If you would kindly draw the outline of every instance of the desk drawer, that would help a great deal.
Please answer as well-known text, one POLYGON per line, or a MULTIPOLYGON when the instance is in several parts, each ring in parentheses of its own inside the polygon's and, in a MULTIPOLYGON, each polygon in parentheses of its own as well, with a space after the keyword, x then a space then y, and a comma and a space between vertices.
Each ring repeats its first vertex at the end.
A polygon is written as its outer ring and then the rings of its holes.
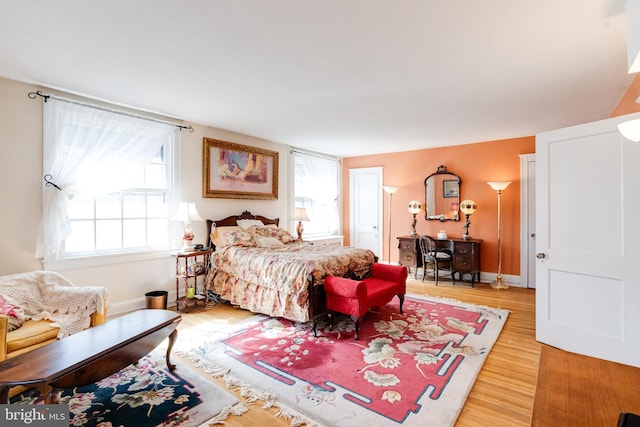
POLYGON ((415 243, 414 241, 408 241, 402 240, 401 242, 400 240, 399 248, 401 252, 416 252, 416 248, 415 243))
POLYGON ((453 260, 453 264, 454 270, 459 271, 472 271, 474 268, 473 258, 470 254, 466 255, 457 253, 453 260))
POLYGON ((410 266, 412 267, 416 265, 417 256, 416 255, 414 251, 414 253, 410 253, 405 251, 401 251, 401 255, 400 263, 401 265, 410 266))
POLYGON ((463 243, 458 242, 454 247, 454 253, 457 255, 463 256, 467 255, 471 257, 473 253, 474 246, 473 244, 469 244, 463 243))

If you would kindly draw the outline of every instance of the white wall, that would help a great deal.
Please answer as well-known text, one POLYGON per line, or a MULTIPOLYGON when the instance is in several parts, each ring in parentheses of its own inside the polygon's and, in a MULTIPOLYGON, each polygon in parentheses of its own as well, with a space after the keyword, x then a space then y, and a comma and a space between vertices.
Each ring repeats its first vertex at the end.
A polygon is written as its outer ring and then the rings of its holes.
MULTIPOLYGON (((269 217, 280 217, 282 226, 286 226, 289 192, 288 178, 289 164, 288 146, 207 126, 190 123, 195 128, 195 132, 182 131, 182 144, 180 180, 182 187, 182 201, 194 201, 202 218, 218 219, 247 210, 269 217), (279 152, 279 198, 274 201, 252 200, 216 199, 202 197, 202 143, 204 136, 267 149, 279 152)), ((42 169, 42 97, 32 100, 27 97, 28 92, 40 90, 46 93, 55 93, 48 89, 0 78, 0 255, 0 275, 43 269, 41 262, 35 258, 36 234, 41 213, 42 169)), ((69 266, 52 268, 64 275, 78 285, 95 285, 107 287, 110 291, 109 314, 117 314, 145 306, 144 293, 153 290, 166 290, 170 292, 169 301, 175 299, 175 261, 168 253, 147 257, 131 257, 125 262, 102 264, 79 262, 69 266)), ((197 242, 206 243, 206 223, 193 223, 197 242)), ((176 236, 176 248, 180 246, 179 236, 176 236)))

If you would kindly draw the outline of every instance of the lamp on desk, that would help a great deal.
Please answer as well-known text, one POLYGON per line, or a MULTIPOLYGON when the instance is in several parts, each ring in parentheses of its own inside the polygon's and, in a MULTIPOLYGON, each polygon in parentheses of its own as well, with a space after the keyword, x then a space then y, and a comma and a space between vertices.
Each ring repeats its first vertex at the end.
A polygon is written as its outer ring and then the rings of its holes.
POLYGON ((417 221, 416 217, 418 213, 422 210, 422 205, 419 201, 415 200, 413 200, 409 202, 408 207, 409 212, 413 215, 412 227, 411 236, 415 236, 417 235, 416 228, 417 221))
POLYGON ((468 230, 470 223, 469 218, 477 209, 477 205, 475 201, 469 199, 465 199, 460 204, 460 209, 465 216, 464 233, 462 236, 462 240, 467 240, 471 239, 470 234, 469 236, 468 230))
POLYGON ((302 221, 310 221, 306 211, 306 208, 302 207, 296 207, 293 215, 292 220, 297 220, 298 222, 296 228, 297 236, 298 240, 302 240, 302 234, 304 230, 304 225, 303 227, 302 221))
POLYGON ((186 252, 191 252, 195 250, 192 243, 195 236, 193 232, 191 222, 196 221, 202 221, 202 219, 199 215, 194 202, 181 202, 174 218, 175 219, 184 223, 182 236, 183 244, 181 251, 186 252))
POLYGON ((511 181, 502 181, 500 182, 487 182, 488 185, 497 192, 498 216, 498 268, 496 280, 490 285, 495 289, 506 289, 510 287, 503 283, 501 273, 501 191, 505 190, 511 183, 511 181))

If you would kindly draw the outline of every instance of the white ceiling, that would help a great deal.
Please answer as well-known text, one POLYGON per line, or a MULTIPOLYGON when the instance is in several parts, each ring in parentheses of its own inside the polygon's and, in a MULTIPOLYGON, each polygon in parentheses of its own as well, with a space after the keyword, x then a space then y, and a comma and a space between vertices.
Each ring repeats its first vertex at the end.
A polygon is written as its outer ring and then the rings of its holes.
POLYGON ((532 135, 544 131, 608 117, 634 76, 627 74, 624 0, 157 0, 62 1, 40 0, 0 0, 0 76, 53 88, 300 147, 347 156, 409 150, 532 135))

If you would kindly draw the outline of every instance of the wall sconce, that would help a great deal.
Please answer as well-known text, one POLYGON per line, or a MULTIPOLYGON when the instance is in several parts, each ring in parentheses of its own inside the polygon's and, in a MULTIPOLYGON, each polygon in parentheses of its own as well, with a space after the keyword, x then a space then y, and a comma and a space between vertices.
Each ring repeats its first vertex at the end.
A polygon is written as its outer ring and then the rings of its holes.
POLYGON ((460 204, 460 209, 465 215, 464 233, 462 236, 462 240, 467 240, 472 239, 468 232, 468 230, 470 223, 469 218, 477 209, 477 205, 475 201, 469 199, 465 199, 460 204))
POLYGON ((387 250, 388 254, 387 259, 389 264, 391 264, 390 256, 391 242, 391 228, 392 196, 394 193, 398 191, 399 187, 393 186, 387 186, 389 185, 381 187, 385 190, 383 191, 390 195, 389 196, 388 221, 388 243, 387 250))
POLYGON ((495 289, 506 289, 510 286, 504 284, 502 280, 501 271, 501 191, 506 189, 511 183, 511 181, 504 181, 502 182, 487 182, 488 185, 497 192, 498 202, 498 266, 497 277, 495 281, 490 285, 495 289))
POLYGON ((306 208, 302 207, 296 207, 293 215, 292 220, 297 220, 298 222, 296 228, 297 236, 298 240, 302 240, 302 234, 304 230, 303 226, 302 221, 310 221, 306 211, 306 208))
POLYGON ((417 235, 416 228, 417 221, 416 217, 418 213, 422 210, 422 205, 419 201, 415 200, 413 200, 409 202, 408 207, 409 212, 413 215, 412 227, 411 236, 415 236, 417 235))
POLYGON ((174 219, 184 223, 182 236, 183 242, 182 252, 191 252, 195 250, 192 243, 195 236, 192 229, 191 222, 196 221, 202 221, 202 219, 199 215, 194 202, 181 202, 175 215, 174 219))

